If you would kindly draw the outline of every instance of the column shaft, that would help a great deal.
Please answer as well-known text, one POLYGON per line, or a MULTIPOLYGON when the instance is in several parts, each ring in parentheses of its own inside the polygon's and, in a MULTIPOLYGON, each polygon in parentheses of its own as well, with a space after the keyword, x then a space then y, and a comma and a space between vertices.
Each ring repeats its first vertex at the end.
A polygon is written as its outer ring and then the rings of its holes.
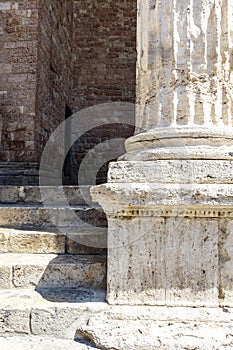
MULTIPOLYGON (((138 1, 138 50, 137 73, 137 93, 136 136, 129 139, 126 144, 128 152, 150 146, 142 142, 149 142, 151 147, 159 148, 170 146, 165 142, 159 145, 158 140, 164 140, 169 134, 169 139, 182 139, 181 145, 174 140, 173 145, 186 146, 194 143, 190 140, 195 137, 195 145, 208 144, 207 148, 224 145, 232 147, 233 130, 232 126, 233 106, 233 20, 233 0, 219 0, 166 0, 162 1, 150 0, 138 1), (203 142, 203 137, 210 140, 203 142)), ((196 158, 202 157, 212 159, 214 151, 207 149, 204 155, 190 149, 190 156, 196 158)), ((228 148, 226 146, 219 156, 219 149, 217 157, 228 158, 228 148)), ((182 157, 181 153, 173 150, 169 152, 176 158, 182 157)), ((154 158, 165 158, 163 154, 155 152, 154 158)))

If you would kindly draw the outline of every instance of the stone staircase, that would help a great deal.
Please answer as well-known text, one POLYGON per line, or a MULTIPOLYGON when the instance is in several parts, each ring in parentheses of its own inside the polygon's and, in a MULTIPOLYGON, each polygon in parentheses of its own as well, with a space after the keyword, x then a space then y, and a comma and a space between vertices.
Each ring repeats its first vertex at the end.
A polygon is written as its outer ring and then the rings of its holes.
POLYGON ((87 205, 82 196, 82 190, 88 195, 89 187, 82 188, 75 186, 69 186, 64 188, 44 187, 44 194, 48 193, 53 202, 45 204, 41 199, 40 188, 36 186, 1 186, 0 191, 0 333, 44 335, 51 335, 55 337, 74 340, 76 326, 71 327, 91 303, 105 305, 106 269, 106 217, 96 204, 87 205), (64 191, 68 204, 64 205, 57 190, 64 191), (73 216, 69 222, 69 211, 73 216), (84 245, 90 242, 92 246, 84 245))
MULTIPOLYGON (((64 188, 70 206, 65 207, 54 189, 47 187, 44 191, 53 192, 56 204, 43 206, 38 187, 0 187, 0 350, 90 350, 94 349, 119 350, 154 350, 199 349, 206 350, 213 349, 220 350, 233 348, 232 326, 233 322, 233 310, 229 308, 201 308, 141 306, 110 306, 105 301, 106 269, 106 251, 103 247, 106 243, 105 217, 101 211, 96 211, 96 205, 88 206, 84 201, 79 187, 68 187, 64 188), (70 210, 75 211, 76 219, 69 224, 67 217, 70 210), (84 241, 93 242, 93 247, 85 246, 84 241), (96 227, 87 224, 96 223, 96 227)), ((88 187, 83 190, 90 192, 88 187)))

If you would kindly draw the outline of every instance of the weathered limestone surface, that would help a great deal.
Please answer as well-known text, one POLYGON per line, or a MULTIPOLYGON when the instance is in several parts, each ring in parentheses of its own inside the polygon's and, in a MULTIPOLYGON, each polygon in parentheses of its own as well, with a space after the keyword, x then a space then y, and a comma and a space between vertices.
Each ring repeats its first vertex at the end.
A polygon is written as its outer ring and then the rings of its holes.
POLYGON ((13 349, 22 350, 34 350, 38 349, 43 350, 71 350, 69 349, 78 350, 90 350, 94 347, 90 347, 84 344, 79 344, 73 340, 55 339, 52 337, 38 337, 12 336, 5 338, 0 337, 1 349, 4 350, 9 350, 13 349))
POLYGON ((17 290, 17 291, 0 291, 0 331, 1 335, 0 344, 6 346, 7 350, 13 349, 18 340, 17 350, 22 344, 27 349, 39 349, 49 349, 52 344, 55 346, 50 349, 59 349, 61 344, 65 347, 68 343, 71 349, 82 349, 131 350, 182 349, 219 350, 225 349, 229 350, 233 347, 232 328, 233 316, 231 308, 210 308, 162 307, 110 306, 104 303, 103 295, 97 293, 92 295, 90 291, 77 291, 72 302, 50 302, 34 291, 17 290))
POLYGON ((6 204, 14 204, 19 203, 23 204, 32 203, 43 203, 44 200, 48 203, 64 204, 64 197, 68 203, 73 205, 78 204, 85 204, 84 196, 90 200, 89 190, 89 186, 33 186, 16 186, 12 185, 10 186, 4 185, 6 186, 0 186, 0 202, 6 204))
POLYGON ((31 203, 24 205, 18 204, 6 206, 8 205, 0 206, 0 227, 16 228, 25 227, 33 229, 39 228, 43 229, 57 227, 62 228, 82 228, 87 227, 89 223, 94 226, 100 226, 104 227, 106 222, 105 215, 99 210, 94 210, 98 208, 83 205, 67 206, 56 204, 46 206, 31 203))
MULTIPOLYGON (((1 336, 0 340, 1 348, 12 350, 18 340, 17 350, 22 345, 27 349, 39 349, 49 349, 53 345, 52 349, 60 349, 60 345, 69 345, 73 349, 89 349, 124 350, 187 349, 214 350, 226 349, 230 350, 233 346, 232 331, 233 314, 231 308, 213 308, 165 307, 110 306, 104 303, 104 295, 103 291, 79 290, 70 291, 70 297, 65 296, 63 302, 56 299, 56 290, 48 292, 47 296, 31 290, 22 290, 0 291, 0 330, 1 336)), ((57 293, 61 294, 61 290, 57 293)))
POLYGON ((233 344, 232 329, 231 311, 225 310, 225 316, 222 309, 215 311, 207 308, 198 310, 187 308, 148 308, 144 307, 139 309, 135 307, 126 307, 124 308, 114 307, 109 310, 91 316, 87 325, 81 327, 80 331, 95 344, 98 349, 131 350, 154 350, 158 349, 167 350, 189 350, 196 349, 200 350, 221 349, 231 349, 233 344))
POLYGON ((34 230, 24 229, 0 228, 0 253, 39 254, 76 254, 83 255, 87 254, 94 255, 105 255, 106 251, 106 229, 104 228, 90 227, 74 229, 67 228, 62 233, 55 228, 38 228, 34 227, 34 230))
POLYGON ((0 254, 0 289, 19 288, 31 288, 35 287, 40 288, 87 288, 104 287, 105 281, 106 260, 104 256, 89 256, 47 254, 0 254))
POLYGON ((124 223, 120 226, 118 221, 110 220, 110 227, 112 231, 108 260, 119 261, 115 266, 115 271, 111 266, 111 276, 108 281, 109 292, 108 296, 109 300, 116 300, 121 304, 138 304, 153 305, 156 300, 156 305, 199 305, 218 306, 218 262, 215 256, 218 256, 217 223, 207 219, 188 219, 172 217, 168 218, 151 218, 148 224, 148 218, 133 218, 126 228, 124 223), (140 232, 141 237, 137 236, 140 232))
POLYGON ((232 158, 229 152, 232 147, 233 80, 232 65, 232 49, 233 45, 232 28, 233 1, 217 1, 213 0, 206 2, 199 0, 194 2, 189 0, 168 0, 160 2, 145 0, 147 1, 138 1, 138 30, 137 43, 138 49, 137 72, 137 106, 136 123, 138 130, 138 134, 129 139, 126 143, 128 153, 123 157, 128 160, 145 159, 200 158, 232 158), (216 146, 220 147, 217 151, 216 146))
POLYGON ((160 1, 138 0, 138 40, 136 134, 126 141, 126 154, 121 157, 119 161, 110 165, 108 176, 108 184, 92 188, 93 199, 101 204, 108 217, 109 226, 108 237, 109 252, 108 263, 108 287, 107 300, 113 304, 123 304, 191 306, 233 305, 232 232, 233 209, 232 174, 233 144, 233 77, 232 73, 233 27, 233 1, 210 1, 170 0, 160 1))
POLYGON ((233 214, 232 197, 232 185, 192 184, 171 184, 166 183, 111 183, 100 186, 94 190, 96 196, 101 196, 102 206, 108 214, 109 227, 108 248, 108 302, 113 303, 126 304, 207 306, 232 305, 232 231, 233 214))
POLYGON ((86 324, 91 314, 105 310, 108 306, 104 303, 105 293, 103 290, 77 288, 64 290, 60 288, 36 291, 32 289, 0 290, 0 331, 1 335, 16 334, 31 334, 41 336, 52 336, 55 338, 70 339, 74 339, 77 328, 86 324))

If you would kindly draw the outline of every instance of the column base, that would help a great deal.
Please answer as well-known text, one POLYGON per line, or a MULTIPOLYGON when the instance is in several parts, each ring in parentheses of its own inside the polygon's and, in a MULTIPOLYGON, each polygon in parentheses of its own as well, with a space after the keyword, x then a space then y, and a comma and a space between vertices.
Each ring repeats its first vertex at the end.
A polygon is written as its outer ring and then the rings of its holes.
POLYGON ((222 128, 214 126, 205 127, 196 125, 194 126, 170 126, 166 128, 156 128, 140 134, 130 137, 126 142, 126 147, 127 153, 122 156, 119 160, 125 160, 150 161, 158 159, 222 159, 233 160, 233 128, 223 126, 222 128))
POLYGON ((95 201, 99 202, 107 214, 109 226, 108 237, 108 286, 107 299, 110 304, 145 305, 192 306, 216 307, 220 305, 225 306, 233 306, 233 271, 232 267, 233 257, 233 197, 232 174, 230 170, 233 165, 230 161, 221 162, 217 161, 177 161, 142 162, 120 162, 111 164, 109 172, 109 179, 110 183, 92 188, 92 195, 95 201))

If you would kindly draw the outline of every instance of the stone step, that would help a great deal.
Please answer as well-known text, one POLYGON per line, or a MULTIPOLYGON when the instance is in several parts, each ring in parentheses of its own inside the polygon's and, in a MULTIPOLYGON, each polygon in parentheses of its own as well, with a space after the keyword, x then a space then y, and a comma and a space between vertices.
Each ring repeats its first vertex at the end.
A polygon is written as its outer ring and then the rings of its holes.
POLYGON ((109 307, 105 302, 105 290, 101 289, 84 289, 80 288, 70 289, 65 289, 58 288, 54 289, 43 289, 43 292, 30 289, 22 289, 0 290, 0 334, 23 334, 27 335, 31 334, 37 336, 52 336, 55 338, 74 339, 78 328, 87 322, 90 315, 103 310, 109 307))
POLYGON ((29 203, 42 203, 67 204, 63 202, 66 201, 71 205, 76 205, 81 204, 92 203, 90 195, 90 186, 0 186, 0 203, 4 204, 29 203))
POLYGON ((100 288, 105 286, 106 280, 106 256, 90 255, 85 255, 81 256, 64 254, 65 255, 49 254, 16 254, 4 253, 0 255, 0 289, 23 288, 91 288, 100 288))
POLYGON ((90 207, 85 205, 61 206, 45 206, 38 204, 0 204, 0 227, 10 227, 14 228, 27 227, 72 227, 79 228, 84 227, 87 225, 91 225, 95 227, 107 227, 107 222, 106 217, 103 211, 96 207, 90 207))
MULTIPOLYGON (((14 339, 18 341, 19 347, 14 348, 19 349, 24 338, 25 350, 29 344, 33 344, 30 349, 45 349, 41 346, 34 347, 34 340, 38 339, 38 344, 44 345, 43 341, 53 338, 54 344, 61 339, 73 342, 71 349, 75 349, 76 344, 81 347, 76 349, 83 350, 82 346, 87 345, 90 349, 143 350, 152 350, 200 349, 204 350, 217 349, 232 349, 233 339, 232 333, 233 309, 229 308, 208 308, 137 306, 110 306, 105 303, 105 293, 101 290, 78 290, 64 291, 72 294, 71 300, 65 296, 67 302, 57 299, 53 291, 48 290, 48 294, 43 296, 35 290, 18 290, 0 291, 0 346, 2 350, 2 344, 14 343, 14 339), (55 301, 50 300, 52 295, 55 301)), ((62 295, 63 290, 56 290, 57 295, 62 295)))
POLYGON ((0 162, 0 185, 13 185, 31 184, 33 185, 38 184, 39 180, 39 165, 38 163, 30 162, 0 162))
POLYGON ((0 253, 9 253, 32 254, 81 254, 106 254, 107 240, 107 229, 95 227, 85 227, 78 229, 68 229, 61 232, 55 229, 47 230, 41 228, 31 230, 27 229, 0 228, 0 253))

